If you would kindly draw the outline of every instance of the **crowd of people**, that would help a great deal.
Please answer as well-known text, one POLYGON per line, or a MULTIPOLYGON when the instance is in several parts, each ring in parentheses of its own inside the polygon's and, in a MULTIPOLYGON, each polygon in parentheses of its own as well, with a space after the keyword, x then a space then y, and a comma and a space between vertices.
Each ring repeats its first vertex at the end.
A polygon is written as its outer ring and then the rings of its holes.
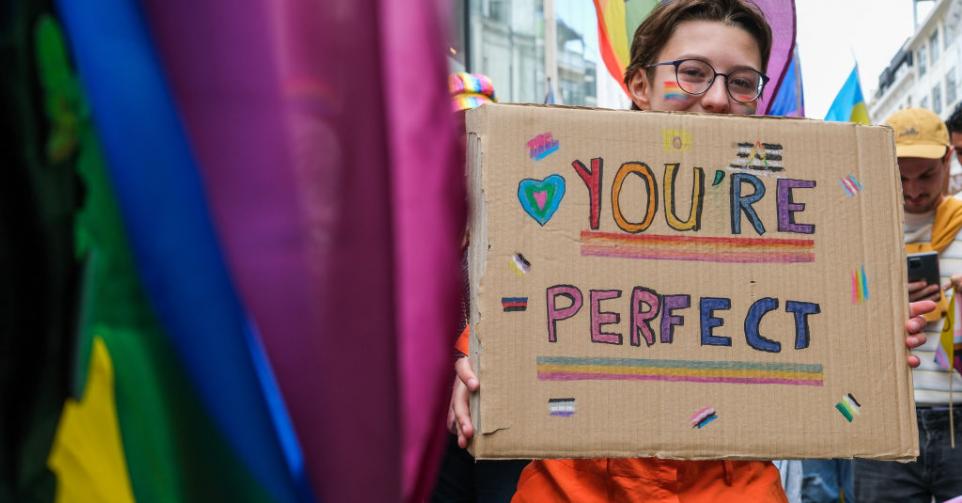
MULTIPOLYGON (((962 376, 936 366, 933 356, 948 306, 945 291, 962 291, 962 201, 948 193, 949 169, 952 153, 962 158, 962 106, 945 123, 929 110, 907 108, 884 120, 893 129, 904 198, 904 240, 908 252, 937 251, 942 280, 938 285, 919 280, 908 284, 910 319, 905 321, 906 345, 913 350, 906 363, 912 367, 921 454, 915 463, 858 460, 812 460, 801 463, 800 490, 786 495, 785 475, 770 461, 685 461, 650 458, 476 461, 464 450, 474 435, 468 400, 482 386, 466 355, 469 327, 465 325, 456 347, 455 377, 447 423, 451 436, 432 501, 527 502, 560 501, 587 502, 694 502, 881 501, 930 503, 962 496, 962 446, 956 447, 950 436, 962 428, 962 420, 950 412, 950 400, 961 401, 949 391, 962 388, 962 376)), ((676 0, 659 4, 636 30, 624 79, 634 110, 753 115, 768 80, 766 66, 772 47, 772 31, 762 12, 748 0, 676 0)), ((485 77, 462 74, 451 78, 457 113, 495 99, 493 86, 485 77)))

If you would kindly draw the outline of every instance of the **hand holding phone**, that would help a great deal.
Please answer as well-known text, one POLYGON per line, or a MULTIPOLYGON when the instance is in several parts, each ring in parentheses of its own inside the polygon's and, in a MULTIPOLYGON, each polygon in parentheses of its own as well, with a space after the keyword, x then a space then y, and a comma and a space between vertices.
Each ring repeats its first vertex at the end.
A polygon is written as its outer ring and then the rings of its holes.
POLYGON ((909 288, 908 292, 910 301, 931 300, 938 302, 941 296, 939 280, 940 281, 938 261, 938 254, 934 252, 924 252, 926 253, 911 254, 907 256, 907 263, 909 283, 909 288))
POLYGON ((937 252, 925 252, 923 253, 910 254, 907 256, 908 278, 910 283, 925 280, 926 284, 931 285, 940 283, 940 276, 937 252))

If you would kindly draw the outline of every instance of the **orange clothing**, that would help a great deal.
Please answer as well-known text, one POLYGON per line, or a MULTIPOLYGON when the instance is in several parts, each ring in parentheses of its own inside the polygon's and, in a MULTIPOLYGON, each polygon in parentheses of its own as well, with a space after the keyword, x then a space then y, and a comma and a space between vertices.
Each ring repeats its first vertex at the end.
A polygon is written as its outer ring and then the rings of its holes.
POLYGON ((631 502, 677 503, 750 503, 757 502, 788 503, 775 465, 767 461, 690 461, 662 460, 653 458, 615 459, 534 460, 522 471, 512 503, 573 502, 584 503, 631 502))
POLYGON ((470 351, 469 342, 470 328, 466 325, 464 329, 457 339, 455 346, 455 350, 459 353, 465 355, 469 355, 469 349, 470 351))
MULTIPOLYGON (((775 465, 767 461, 692 461, 662 460, 654 458, 636 458, 620 459, 598 458, 592 459, 533 460, 522 471, 512 503, 575 502, 579 503, 638 502, 667 503, 755 503, 788 503, 775 465)), ((462 354, 469 354, 470 327, 465 326, 454 347, 462 354)))

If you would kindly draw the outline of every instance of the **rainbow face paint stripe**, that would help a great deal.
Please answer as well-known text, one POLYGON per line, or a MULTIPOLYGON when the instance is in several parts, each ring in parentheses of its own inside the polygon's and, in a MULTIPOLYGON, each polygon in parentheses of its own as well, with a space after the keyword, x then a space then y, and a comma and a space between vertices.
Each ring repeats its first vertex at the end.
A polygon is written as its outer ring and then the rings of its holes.
POLYGON ((852 394, 847 394, 842 397, 842 400, 835 405, 836 408, 848 422, 852 422, 855 416, 860 415, 860 404, 854 397, 852 394))
POLYGON ((691 382, 729 384, 770 384, 819 387, 823 385, 823 369, 821 364, 775 363, 736 361, 662 360, 657 359, 591 358, 552 356, 536 357, 538 380, 565 381, 585 380, 592 381, 617 380, 691 382))
POLYGON ((686 101, 690 96, 680 88, 676 81, 672 80, 663 81, 664 91, 664 99, 668 101, 686 101))

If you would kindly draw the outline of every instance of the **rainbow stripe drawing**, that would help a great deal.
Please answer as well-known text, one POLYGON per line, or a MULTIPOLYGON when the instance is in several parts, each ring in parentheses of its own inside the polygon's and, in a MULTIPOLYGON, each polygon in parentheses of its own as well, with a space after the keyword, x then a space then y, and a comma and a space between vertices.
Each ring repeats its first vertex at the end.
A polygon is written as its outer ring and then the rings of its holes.
POLYGON ((662 381, 737 384, 771 384, 801 386, 823 386, 823 369, 821 364, 776 363, 772 362, 673 360, 612 358, 592 358, 553 356, 538 356, 537 361, 538 380, 563 381, 589 380, 593 381, 614 380, 662 381))
POLYGON ((853 304, 860 304, 868 300, 869 300, 869 290, 864 265, 861 265, 860 267, 851 273, 851 296, 853 304))
POLYGON ((790 263, 811 262, 815 261, 814 240, 810 239, 715 237, 684 236, 645 234, 628 235, 617 233, 582 230, 581 235, 581 256, 591 256, 679 261, 693 261, 727 263, 790 263))

